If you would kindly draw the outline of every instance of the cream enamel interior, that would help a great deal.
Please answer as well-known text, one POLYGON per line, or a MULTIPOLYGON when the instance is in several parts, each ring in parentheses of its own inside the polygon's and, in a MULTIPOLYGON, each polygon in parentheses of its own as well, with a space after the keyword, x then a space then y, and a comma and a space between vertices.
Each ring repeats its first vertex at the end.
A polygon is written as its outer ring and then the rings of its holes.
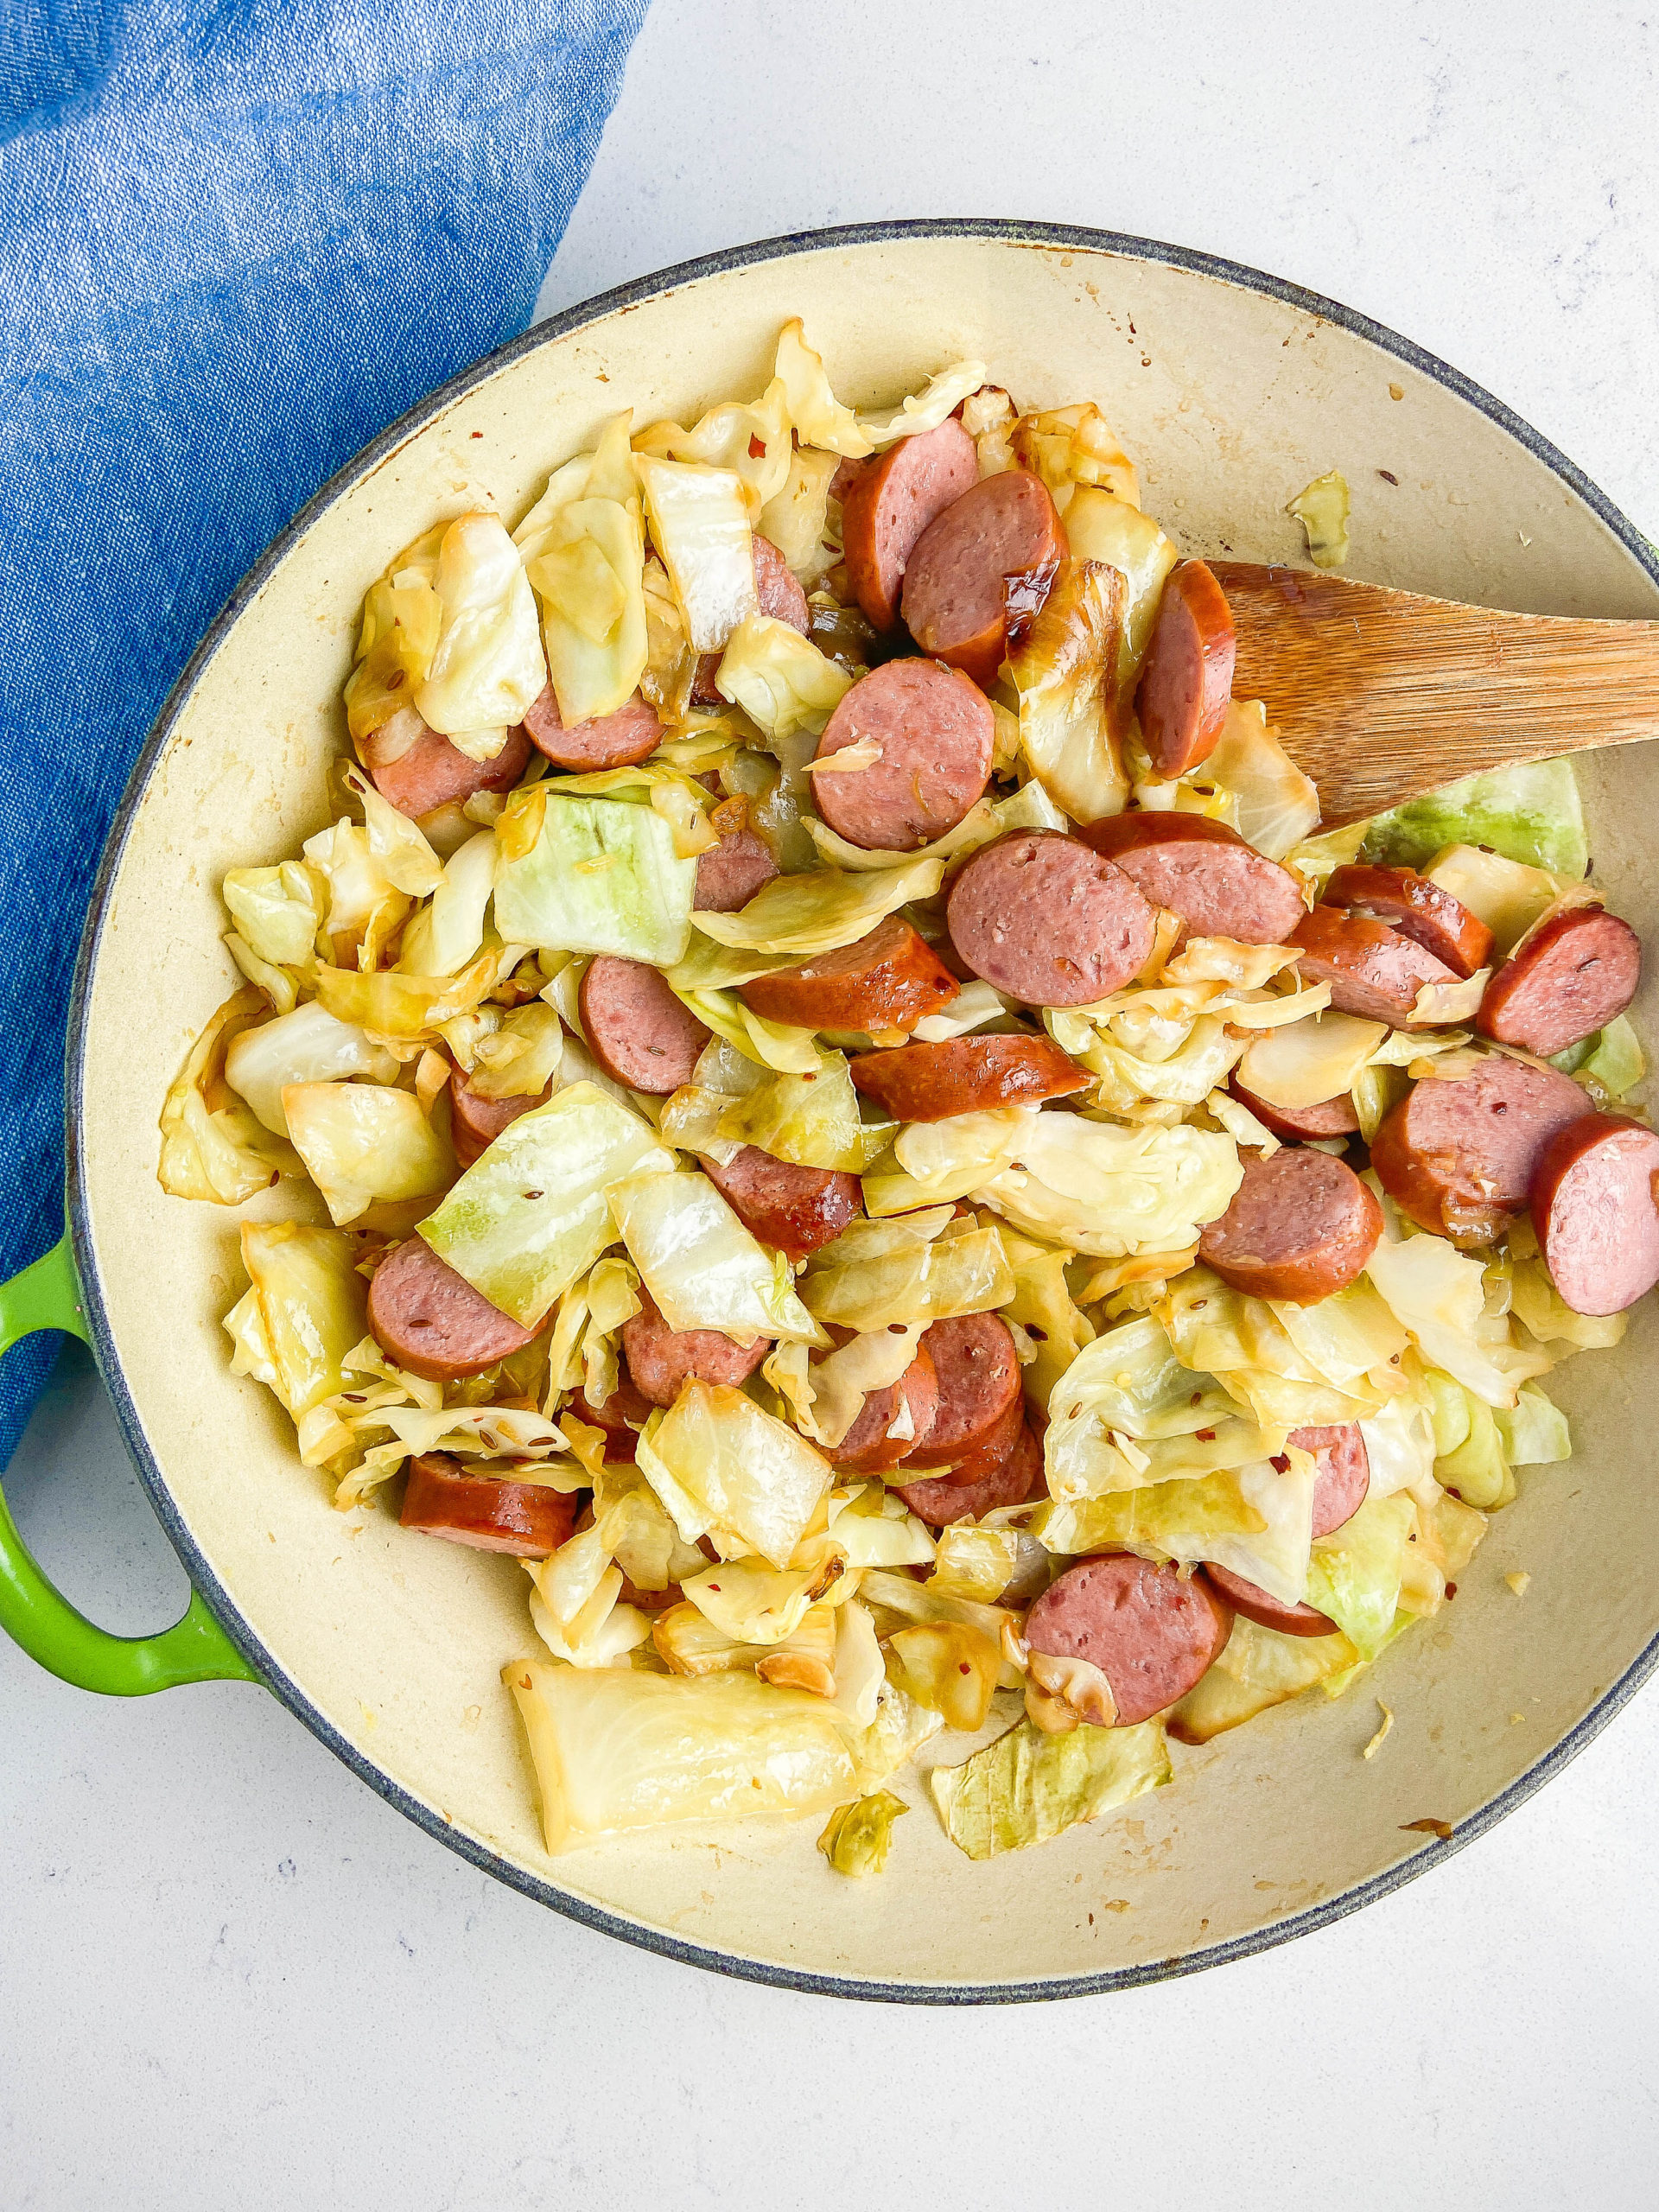
MULTIPOLYGON (((516 1869, 645 1930, 784 1973, 895 1985, 1025 1985, 1146 1969, 1257 1933, 1366 1884, 1427 1843, 1402 1822, 1466 1820, 1534 1766, 1633 1664, 1659 1625, 1659 1522, 1647 1496, 1656 1355, 1650 1300, 1618 1354, 1583 1356, 1557 1376, 1579 1446, 1569 1465, 1526 1472, 1452 1602, 1339 1701, 1306 1697, 1198 1751, 1175 1747, 1177 1784, 1041 1849, 975 1866, 948 1846, 919 1788, 881 1880, 839 1881, 813 1848, 817 1822, 625 1840, 548 1859, 502 1665, 533 1648, 518 1566, 403 1533, 387 1510, 339 1516, 267 1393, 230 1375, 220 1319, 241 1289, 235 1212, 164 1198, 156 1180, 158 1108, 192 1036, 234 983, 215 887, 227 866, 277 860, 323 823, 322 769, 346 741, 339 699, 362 594, 391 554, 435 519, 487 502, 514 521, 550 470, 623 404, 640 423, 762 389, 779 323, 799 313, 844 398, 887 402, 952 359, 977 355, 1025 407, 1093 397, 1141 466, 1144 502, 1192 552, 1297 559, 1300 532, 1282 507, 1311 477, 1339 467, 1353 486, 1352 575, 1512 609, 1611 616, 1659 613, 1659 590, 1615 535, 1541 461, 1470 403, 1344 327, 1216 276, 1116 252, 978 238, 909 236, 819 246, 697 277, 550 339, 496 369, 333 499, 222 638, 152 768, 111 887, 86 1002, 79 1169, 83 1249, 142 1436, 189 1535, 258 1641, 315 1711, 412 1797, 516 1869), (1385 1750, 1364 1761, 1381 1694, 1396 1714, 1385 1750), (1502 1580, 1518 1567, 1533 1577, 1522 1600, 1502 1580)), ((1598 873, 1617 908, 1659 943, 1659 879, 1639 867, 1659 812, 1659 762, 1643 747, 1582 768, 1598 873)), ((247 1210, 273 1216, 299 1210, 283 1188, 247 1210)), ((1649 983, 1634 1015, 1659 1039, 1649 983)))

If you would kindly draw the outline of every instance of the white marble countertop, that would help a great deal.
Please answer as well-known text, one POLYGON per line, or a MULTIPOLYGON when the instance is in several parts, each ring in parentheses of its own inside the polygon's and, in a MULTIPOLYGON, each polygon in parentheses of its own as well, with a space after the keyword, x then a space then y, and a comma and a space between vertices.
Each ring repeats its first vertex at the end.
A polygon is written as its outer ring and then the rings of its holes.
MULTIPOLYGON (((1649 2062, 1659 1968, 1659 1698, 1649 1689, 1552 1786, 1433 1876, 1317 1936, 1221 1971, 1118 1997, 959 2013, 838 2004, 712 1978, 594 1936, 489 1881, 399 1819, 258 1690, 218 1684, 124 1705, 67 1690, 0 1639, 5 1751, 0 1759, 0 2202, 7 2212, 217 2212, 350 2205, 358 2212, 631 2205, 658 2195, 682 2207, 962 2206, 1217 2197, 1244 2209, 1304 2198, 1364 2208, 1649 2206, 1659 2133, 1649 2062)), ((1244 9, 1231 0, 1055 0, 1035 14, 982 1, 657 1, 543 299, 551 308, 694 253, 798 228, 887 216, 982 213, 1075 220, 1215 251, 1317 288, 1403 332, 1480 380, 1567 451, 1641 524, 1659 532, 1659 172, 1651 157, 1659 17, 1621 0, 1569 17, 1540 0, 1398 0, 1390 9, 1244 9)), ((87 1358, 73 1347, 7 1478, 23 1532, 78 1603, 128 1633, 174 1618, 186 1586, 127 1465, 87 1358)))

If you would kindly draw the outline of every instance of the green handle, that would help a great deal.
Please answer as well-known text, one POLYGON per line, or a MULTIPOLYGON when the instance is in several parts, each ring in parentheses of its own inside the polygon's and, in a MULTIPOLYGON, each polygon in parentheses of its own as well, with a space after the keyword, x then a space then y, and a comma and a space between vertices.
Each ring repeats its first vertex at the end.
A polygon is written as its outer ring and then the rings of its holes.
MULTIPOLYGON (((73 1686, 109 1695, 138 1695, 188 1682, 215 1679, 260 1681, 194 1591, 183 1618, 169 1629, 151 1637, 129 1638, 111 1634, 91 1623, 51 1585, 24 1544, 0 1492, 0 1626, 39 1663, 73 1686)), ((67 1238, 0 1288, 0 1354, 29 1333, 50 1327, 91 1342, 81 1310, 79 1290, 67 1238)))

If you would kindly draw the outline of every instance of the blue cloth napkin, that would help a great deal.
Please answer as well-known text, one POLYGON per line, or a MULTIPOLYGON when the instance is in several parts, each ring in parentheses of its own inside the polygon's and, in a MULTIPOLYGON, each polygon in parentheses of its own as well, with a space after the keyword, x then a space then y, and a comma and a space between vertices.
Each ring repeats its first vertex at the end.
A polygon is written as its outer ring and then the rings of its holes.
MULTIPOLYGON (((522 328, 593 159, 645 0, 12 0, 0 10, 0 1281, 47 1249, 62 1226, 62 1047, 67 995, 88 888, 114 808, 151 721, 207 623, 263 546, 339 466, 425 392, 522 328)), ((55 1338, 35 1338, 0 1364, 0 1466, 10 1453, 55 1351, 55 1338)))

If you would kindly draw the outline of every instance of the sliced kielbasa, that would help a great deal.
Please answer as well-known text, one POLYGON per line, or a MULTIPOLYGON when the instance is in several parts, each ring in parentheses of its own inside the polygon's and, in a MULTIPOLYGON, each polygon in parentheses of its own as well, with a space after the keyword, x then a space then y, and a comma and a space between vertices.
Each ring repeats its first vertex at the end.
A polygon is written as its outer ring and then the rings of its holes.
POLYGON ((1116 1726, 1135 1726, 1170 1707, 1197 1683, 1224 1645, 1231 1627, 1230 1608, 1198 1576, 1183 1577, 1173 1565, 1156 1565, 1128 1554, 1109 1554, 1087 1559, 1068 1571, 1035 1601, 1027 1617, 1026 1640, 1032 1652, 1089 1662, 1105 1675, 1116 1706, 1116 1726))
POLYGON ((630 1377, 639 1392, 654 1406, 671 1408, 686 1382, 693 1377, 712 1385, 740 1385, 758 1368, 772 1349, 771 1340, 763 1337, 743 1347, 721 1332, 706 1330, 676 1331, 668 1325, 647 1291, 641 1286, 642 1312, 622 1325, 621 1341, 630 1377))
POLYGON ((507 1127, 524 1114, 548 1102, 553 1094, 551 1082, 538 1094, 524 1094, 499 1098, 485 1097, 474 1089, 469 1080, 456 1069, 450 1075, 451 1137, 457 1161, 463 1170, 472 1166, 507 1127))
POLYGON ((908 850, 929 843, 957 825, 982 795, 992 772, 995 726, 990 703, 975 683, 957 671, 932 662, 907 658, 889 661, 859 679, 845 693, 830 717, 814 758, 827 761, 848 747, 867 741, 880 748, 880 758, 858 769, 824 771, 811 777, 815 803, 824 822, 841 836, 866 849, 908 850))
POLYGON ((1560 1130, 1592 1113, 1592 1103, 1581 1086, 1557 1070, 1493 1052, 1466 1074, 1425 1077, 1387 1114, 1370 1142, 1370 1161, 1389 1195, 1414 1222, 1461 1245, 1490 1243, 1525 1205, 1543 1149, 1560 1130))
POLYGON ((848 1471, 869 1472, 896 1466, 906 1456, 914 1440, 924 1434, 934 1418, 938 1402, 938 1380, 931 1357, 925 1346, 918 1346, 917 1355, 896 1383, 867 1393, 861 1410, 838 1445, 824 1448, 833 1465, 848 1471), (909 1410, 908 1433, 896 1437, 891 1433, 903 1406, 909 1410))
POLYGON ((1284 1140, 1331 1139, 1357 1132, 1360 1125, 1351 1092, 1344 1092, 1333 1098, 1301 1108, 1287 1109, 1268 1104, 1234 1077, 1229 1085, 1234 1096, 1274 1135, 1284 1140))
POLYGON ((1379 921, 1323 905, 1305 914, 1285 941, 1298 947, 1300 969, 1306 983, 1329 982, 1333 1008, 1357 1017, 1403 1028, 1413 1021, 1417 995, 1425 985, 1455 982, 1455 972, 1421 944, 1379 921))
POLYGON ((1205 1562, 1199 1573, 1233 1611, 1258 1624, 1292 1636, 1313 1637, 1336 1633, 1336 1623, 1306 1602, 1288 1603, 1280 1599, 1238 1573, 1213 1562, 1205 1562))
POLYGON ((1491 959, 1495 938, 1491 928, 1451 893, 1410 868, 1351 863, 1335 869, 1323 893, 1325 903, 1382 921, 1424 947, 1463 979, 1471 976, 1491 959))
POLYGON ((1021 1104, 1032 1105, 1088 1089, 1093 1078, 1046 1037, 995 1034, 919 1043, 855 1057, 850 1064, 854 1084, 892 1116, 904 1122, 935 1122, 968 1113, 1021 1104))
POLYGON ((1382 1213, 1376 1197, 1344 1161, 1322 1151, 1285 1146, 1271 1155, 1245 1158, 1243 1180, 1226 1211, 1205 1227, 1199 1243, 1199 1258, 1230 1286, 1249 1295, 1297 1304, 1312 1304, 1347 1287, 1360 1274, 1382 1235, 1382 1213))
POLYGON ((997 1440, 971 1455, 947 1477, 909 1482, 893 1487, 910 1511, 932 1527, 942 1528, 967 1518, 980 1519, 988 1512, 1026 1503, 1041 1491, 1044 1475, 1043 1449, 1028 1424, 1022 1418, 1018 1423, 1011 1449, 997 1440), (957 1478, 966 1470, 969 1478, 964 1481, 957 1478))
MULTIPOLYGON (((906 1455, 906 1465, 918 1470, 949 1466, 982 1447, 1022 1404, 1022 1382, 1014 1338, 1006 1323, 990 1313, 935 1321, 924 1332, 920 1342, 931 1357, 937 1377, 938 1404, 931 1422, 906 1455)), ((1012 1449, 1014 1433, 1009 1426, 1004 1449, 1012 1449)))
POLYGON ((1149 958, 1157 932, 1154 908, 1128 875, 1075 838, 1056 831, 1020 831, 976 854, 957 876, 948 901, 948 925, 954 949, 976 975, 1016 999, 1041 1007, 1083 1005, 1102 999, 1133 979, 1149 958))
POLYGON ((810 1029, 865 1033, 913 1030, 918 1021, 946 1007, 959 995, 959 987, 943 963, 913 928, 896 916, 889 916, 862 938, 792 968, 776 971, 739 986, 739 995, 753 1011, 768 1020, 810 1029))
POLYGON ((932 430, 905 438, 846 477, 840 469, 843 556, 854 596, 877 632, 891 630, 898 620, 899 589, 911 552, 933 520, 979 480, 975 443, 955 417, 949 417, 932 430))
POLYGON ((573 771, 595 772, 635 765, 657 749, 663 730, 656 710, 637 693, 618 710, 567 727, 562 721, 556 696, 550 682, 524 715, 524 728, 539 751, 557 766, 573 771))
POLYGON ((1201 560, 1186 560, 1174 567, 1166 582, 1136 693, 1136 708, 1146 747, 1156 773, 1166 779, 1179 777, 1207 759, 1217 743, 1230 700, 1236 652, 1235 628, 1228 603, 1216 576, 1201 560))
POLYGON ((706 912, 729 912, 741 909, 780 872, 771 849, 755 830, 743 826, 721 832, 717 843, 699 855, 693 904, 695 908, 706 912))
POLYGON ((1285 943, 1306 912, 1298 882, 1290 872, 1258 852, 1228 825, 1206 817, 1176 811, 1135 810, 1081 826, 1077 834, 1086 844, 1128 874, 1150 902, 1180 915, 1185 936, 1224 938, 1248 944, 1285 943))
POLYGON ((635 1459, 638 1434, 652 1410, 651 1403, 626 1375, 621 1375, 616 1389, 601 1403, 594 1405, 583 1388, 574 1394, 567 1409, 575 1420, 601 1430, 605 1437, 605 1457, 607 1461, 627 1462, 635 1459))
POLYGON ((588 1046, 603 1072, 613 1081, 650 1096, 665 1096, 691 1080, 696 1062, 712 1033, 677 998, 656 968, 619 956, 600 956, 589 962, 577 992, 578 1012, 588 1046))
POLYGON ((424 1379, 453 1382, 480 1373, 528 1344, 538 1332, 524 1328, 493 1305, 416 1235, 397 1246, 383 1259, 370 1284, 366 1313, 372 1332, 393 1363, 424 1379))
POLYGON ((901 597, 904 620, 924 652, 962 670, 984 688, 995 682, 1007 647, 1007 579, 1030 576, 1039 592, 1068 553, 1065 534, 1051 496, 1039 477, 1016 468, 982 480, 939 513, 915 544, 906 569, 901 597))
POLYGON ((1311 1538, 1317 1540, 1346 1523, 1364 1501, 1370 1483, 1369 1457, 1362 1429, 1357 1422, 1300 1427, 1289 1433, 1287 1444, 1313 1454, 1316 1463, 1312 1511, 1311 1538))
POLYGON ((536 1560, 545 1559, 570 1536, 577 1516, 577 1497, 537 1484, 514 1482, 471 1471, 447 1453, 429 1453, 414 1457, 410 1464, 400 1521, 404 1527, 465 1546, 536 1560))
POLYGON ((511 728, 502 749, 489 761, 477 762, 428 725, 413 708, 406 708, 360 742, 363 763, 380 794, 400 811, 414 819, 423 817, 445 804, 460 804, 481 792, 509 791, 523 773, 530 756, 530 742, 522 728, 511 728))
POLYGON ((1624 1010, 1635 995, 1640 976, 1641 946, 1637 934, 1621 918, 1596 906, 1565 909, 1541 925, 1498 969, 1486 988, 1476 1025, 1484 1035, 1548 1059, 1590 1035, 1624 1010))
POLYGON ((744 1147, 726 1166, 702 1158, 702 1170, 754 1236, 798 1262, 834 1240, 861 1211, 861 1186, 851 1173, 786 1163, 753 1146, 744 1147))
POLYGON ((1573 1311, 1587 1316, 1606 1316, 1630 1306, 1659 1281, 1659 1134, 1625 1116, 1596 1113, 1560 1128, 1545 1148, 1535 1173, 1529 1205, 1543 1260, 1558 1294, 1573 1311))

